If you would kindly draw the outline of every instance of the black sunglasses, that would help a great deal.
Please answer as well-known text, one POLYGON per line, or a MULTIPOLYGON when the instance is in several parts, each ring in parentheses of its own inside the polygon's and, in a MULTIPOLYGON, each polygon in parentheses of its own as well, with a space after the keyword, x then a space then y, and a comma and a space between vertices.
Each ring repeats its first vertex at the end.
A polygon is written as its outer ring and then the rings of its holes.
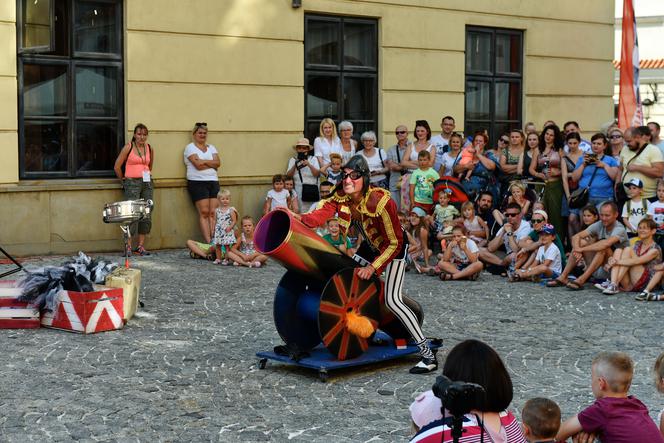
POLYGON ((196 126, 198 127, 203 126, 207 126, 207 123, 205 122, 196 122, 195 125, 196 126))
POLYGON ((544 221, 544 219, 537 219, 533 218, 531 221, 534 223, 540 223, 544 221))
POLYGON ((344 180, 349 177, 353 180, 357 180, 362 177, 363 174, 357 171, 350 171, 352 172, 348 173, 343 172, 341 175, 341 179, 344 180))
POLYGON ((395 131, 395 134, 398 135, 406 134, 408 132, 406 131, 395 131))
POLYGON ((505 215, 508 217, 516 217, 520 215, 520 213, 506 213, 505 215))
POLYGON ((501 138, 500 137, 499 142, 508 143, 509 143, 509 140, 501 138))
POLYGON ((610 138, 613 139, 619 139, 624 137, 621 135, 611 135, 610 138))

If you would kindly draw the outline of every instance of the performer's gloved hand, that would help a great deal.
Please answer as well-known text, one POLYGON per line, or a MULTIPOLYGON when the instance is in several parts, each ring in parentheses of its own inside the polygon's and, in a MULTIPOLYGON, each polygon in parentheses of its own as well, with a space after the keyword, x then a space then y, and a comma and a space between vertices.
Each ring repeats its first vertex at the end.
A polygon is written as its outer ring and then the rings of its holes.
POLYGON ((371 276, 375 274, 375 270, 373 266, 372 265, 368 265, 364 267, 363 267, 358 270, 357 274, 360 279, 366 280, 371 278, 371 276))

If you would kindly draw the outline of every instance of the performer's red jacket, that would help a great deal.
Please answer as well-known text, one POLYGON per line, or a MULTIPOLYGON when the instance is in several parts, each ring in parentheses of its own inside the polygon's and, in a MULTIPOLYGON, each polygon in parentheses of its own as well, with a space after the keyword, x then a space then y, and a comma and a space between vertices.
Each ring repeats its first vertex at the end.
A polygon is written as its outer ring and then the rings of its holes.
MULTIPOLYGON (((376 257, 371 264, 376 271, 376 275, 381 275, 388 264, 401 252, 403 245, 403 232, 398 218, 396 203, 391 199, 389 191, 379 187, 370 186, 358 207, 364 232, 368 238, 366 238, 377 251, 376 257)), ((333 195, 319 202, 317 208, 310 213, 301 215, 301 221, 306 225, 313 228, 324 225, 331 218, 338 217, 342 236, 346 237, 348 229, 351 224, 350 196, 346 195, 342 189, 337 189, 333 195)))

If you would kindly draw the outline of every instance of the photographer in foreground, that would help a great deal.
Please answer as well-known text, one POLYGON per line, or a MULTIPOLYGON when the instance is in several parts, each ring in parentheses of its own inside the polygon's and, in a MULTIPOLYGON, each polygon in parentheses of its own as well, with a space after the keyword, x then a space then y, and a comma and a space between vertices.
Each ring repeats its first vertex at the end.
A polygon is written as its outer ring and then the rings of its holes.
POLYGON ((453 425, 455 421, 462 427, 459 442, 478 441, 478 435, 485 442, 526 443, 521 428, 514 415, 506 410, 513 399, 513 387, 511 379, 499 355, 489 345, 477 340, 466 340, 456 345, 447 356, 443 370, 443 377, 438 377, 433 389, 419 395, 409 407, 414 428, 418 431, 410 442, 444 443, 453 442, 453 425), (456 421, 453 414, 457 415, 456 421))
POLYGON ((320 197, 318 192, 313 192, 312 196, 310 191, 318 188, 318 178, 320 174, 320 168, 318 160, 312 153, 308 138, 300 138, 294 148, 296 152, 295 156, 289 159, 286 175, 293 178, 298 200, 298 206, 301 212, 307 212, 313 203, 316 203, 320 197), (303 188, 307 188, 307 192, 303 192, 303 188))

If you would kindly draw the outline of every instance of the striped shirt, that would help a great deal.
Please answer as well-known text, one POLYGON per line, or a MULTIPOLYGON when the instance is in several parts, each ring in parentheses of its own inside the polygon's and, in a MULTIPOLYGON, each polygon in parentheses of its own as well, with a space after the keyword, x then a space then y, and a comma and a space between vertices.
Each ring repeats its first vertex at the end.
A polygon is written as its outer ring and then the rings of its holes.
MULTIPOLYGON (((497 434, 486 428, 486 426, 483 433, 482 428, 477 418, 474 414, 466 414, 463 419, 463 434, 459 441, 461 443, 480 443, 483 434, 484 442, 491 443, 526 443, 526 440, 516 419, 512 413, 508 411, 504 411, 499 414, 501 425, 501 429, 497 434)), ((423 427, 409 442, 413 443, 449 443, 453 442, 452 431, 452 416, 446 416, 445 418, 436 420, 423 427)))

